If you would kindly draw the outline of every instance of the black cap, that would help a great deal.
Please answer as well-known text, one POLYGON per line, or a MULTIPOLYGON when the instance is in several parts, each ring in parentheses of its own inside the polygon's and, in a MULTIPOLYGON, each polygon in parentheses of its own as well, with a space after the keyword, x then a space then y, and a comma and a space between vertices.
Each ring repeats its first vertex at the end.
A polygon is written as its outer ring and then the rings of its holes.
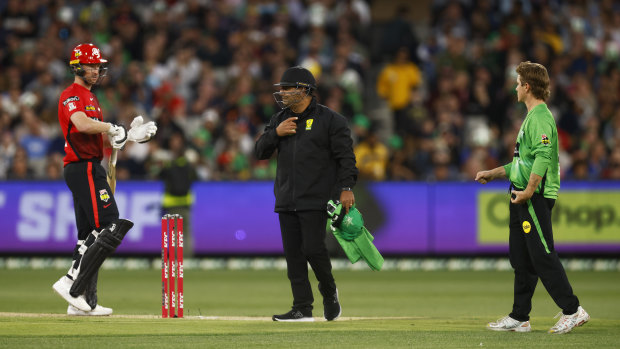
POLYGON ((310 71, 300 66, 296 66, 287 69, 283 74, 280 82, 273 86, 290 86, 306 88, 312 89, 316 89, 316 82, 314 77, 310 71))

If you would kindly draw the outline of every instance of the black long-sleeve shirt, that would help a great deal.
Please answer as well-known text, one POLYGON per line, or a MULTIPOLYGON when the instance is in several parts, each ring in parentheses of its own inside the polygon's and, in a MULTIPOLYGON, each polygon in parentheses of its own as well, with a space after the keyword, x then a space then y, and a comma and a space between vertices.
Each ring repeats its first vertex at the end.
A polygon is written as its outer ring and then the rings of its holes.
POLYGON ((314 210, 324 210, 329 199, 338 199, 342 188, 348 187, 352 188, 356 183, 358 171, 353 150, 351 135, 346 119, 341 115, 318 103, 314 99, 303 113, 297 115, 287 108, 273 115, 264 132, 255 144, 255 154, 258 159, 270 158, 274 151, 278 150, 277 160, 278 160, 274 191, 276 199, 275 212, 314 210), (292 116, 298 117, 296 134, 289 136, 279 137, 276 132, 277 125, 292 116))

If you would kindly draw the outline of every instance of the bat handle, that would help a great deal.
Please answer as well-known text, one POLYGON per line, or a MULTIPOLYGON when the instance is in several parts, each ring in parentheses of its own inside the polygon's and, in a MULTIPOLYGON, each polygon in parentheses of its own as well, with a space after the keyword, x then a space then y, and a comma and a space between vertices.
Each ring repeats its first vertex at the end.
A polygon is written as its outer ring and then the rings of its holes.
POLYGON ((108 183, 113 194, 115 193, 116 183, 116 165, 117 159, 118 149, 114 148, 112 151, 108 164, 109 169, 108 167, 107 179, 108 183))
POLYGON ((117 162, 118 149, 114 148, 113 149, 109 160, 109 164, 115 166, 117 162))

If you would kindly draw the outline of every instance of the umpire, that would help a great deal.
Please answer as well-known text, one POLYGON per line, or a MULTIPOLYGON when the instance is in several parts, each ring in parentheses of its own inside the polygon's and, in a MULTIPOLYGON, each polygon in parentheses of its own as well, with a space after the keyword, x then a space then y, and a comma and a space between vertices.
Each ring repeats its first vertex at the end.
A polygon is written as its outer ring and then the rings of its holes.
POLYGON ((264 132, 254 145, 257 159, 268 159, 277 150, 277 172, 274 186, 275 200, 275 210, 279 215, 283 246, 293 295, 293 306, 289 312, 271 317, 275 321, 313 321, 312 312, 314 298, 309 280, 307 262, 311 266, 319 283, 318 287, 323 299, 325 320, 331 321, 340 316, 341 312, 336 285, 331 271, 332 267, 325 243, 327 214, 325 205, 329 199, 339 199, 347 211, 355 202, 352 189, 356 182, 358 172, 353 151, 351 133, 346 120, 343 116, 318 103, 313 95, 316 88, 315 78, 307 69, 297 66, 286 70, 277 86, 280 90, 273 95, 282 110, 273 115, 264 132))

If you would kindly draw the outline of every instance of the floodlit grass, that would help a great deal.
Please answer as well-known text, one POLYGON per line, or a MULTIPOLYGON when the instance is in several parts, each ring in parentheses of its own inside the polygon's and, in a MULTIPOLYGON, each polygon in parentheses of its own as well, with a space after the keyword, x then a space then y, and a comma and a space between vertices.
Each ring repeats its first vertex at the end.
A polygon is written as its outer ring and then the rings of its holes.
MULTIPOLYGON (((51 286, 62 274, 63 270, 14 270, 0 269, 0 348, 14 348, 69 347, 73 348, 126 347, 138 348, 181 347, 204 348, 391 348, 615 348, 620 347, 620 278, 618 272, 569 272, 569 278, 584 307, 593 318, 589 323, 566 335, 550 335, 545 332, 557 321, 552 317, 559 311, 540 283, 533 301, 532 333, 499 333, 486 330, 483 325, 508 313, 512 304, 512 272, 442 271, 391 271, 387 272, 335 271, 343 308, 343 318, 333 322, 318 321, 314 323, 277 323, 267 320, 272 314, 288 311, 291 303, 290 289, 285 271, 217 271, 185 270, 185 319, 159 319, 154 316, 161 314, 161 293, 160 272, 156 270, 101 270, 99 296, 101 305, 113 307, 115 316, 99 318, 58 316, 66 311, 66 303, 52 291, 51 286), (248 320, 201 320, 199 316, 248 317, 248 320), (9 314, 26 312, 29 316, 9 314)), ((319 321, 322 314, 322 303, 313 281, 316 297, 314 315, 319 321)))

